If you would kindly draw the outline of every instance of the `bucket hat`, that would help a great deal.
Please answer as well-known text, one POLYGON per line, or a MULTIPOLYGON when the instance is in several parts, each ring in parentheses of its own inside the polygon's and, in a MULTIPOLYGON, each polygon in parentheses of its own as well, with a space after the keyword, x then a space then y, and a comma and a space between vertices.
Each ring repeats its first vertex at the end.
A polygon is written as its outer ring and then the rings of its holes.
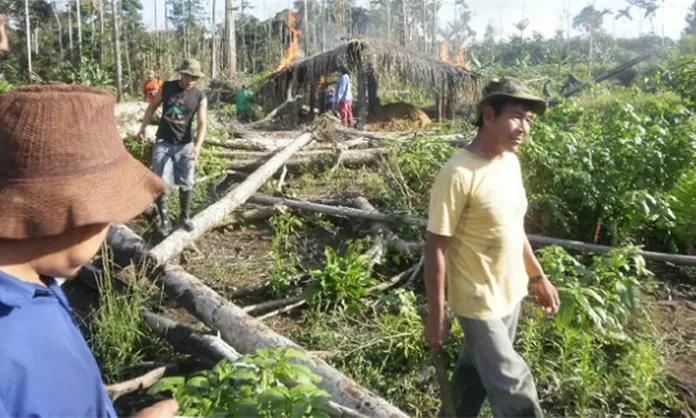
POLYGON ((91 87, 70 85, 44 85, 19 88, 0 95, 0 200, 2 207, 0 214, 0 238, 17 239, 59 235, 73 228, 94 224, 130 221, 144 211, 165 189, 163 181, 128 153, 118 132, 115 115, 115 100, 111 94, 91 87))
POLYGON ((483 88, 482 97, 477 106, 477 119, 480 119, 483 108, 494 100, 501 97, 509 97, 528 102, 532 105, 532 112, 540 116, 544 114, 547 108, 547 104, 545 100, 532 94, 524 84, 524 83, 517 79, 512 77, 503 77, 491 81, 483 88))
POLYGON ((202 70, 201 65, 199 61, 191 58, 186 58, 182 63, 175 71, 182 74, 187 74, 196 77, 204 77, 205 75, 202 70))

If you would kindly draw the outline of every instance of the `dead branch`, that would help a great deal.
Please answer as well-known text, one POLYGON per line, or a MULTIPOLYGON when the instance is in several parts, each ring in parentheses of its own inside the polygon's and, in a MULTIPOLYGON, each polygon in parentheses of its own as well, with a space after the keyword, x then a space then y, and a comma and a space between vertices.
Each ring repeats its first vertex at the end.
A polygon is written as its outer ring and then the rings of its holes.
POLYGON ((405 285, 405 287, 409 287, 413 283, 420 272, 421 268, 423 268, 425 260, 425 255, 422 255, 419 260, 417 264, 414 268, 410 276, 405 285))
MULTIPOLYGON (((218 329, 223 340, 242 353, 250 353, 262 348, 289 347, 305 352, 305 350, 290 340, 280 335, 245 313, 242 309, 226 300, 194 276, 188 273, 181 267, 171 263, 161 266, 162 274, 157 278, 157 282, 162 285, 167 295, 190 312, 209 327, 213 329, 218 329)), ((322 378, 318 385, 330 393, 337 402, 370 417, 407 417, 404 413, 390 403, 357 384, 320 359, 315 359, 305 365, 322 378)), ((137 266, 150 254, 144 251, 135 251, 146 249, 146 245, 141 238, 124 226, 110 228, 107 240, 117 258, 123 258, 125 254, 134 256, 132 260, 137 266), (126 248, 118 248, 117 243, 127 243, 126 248), (125 235, 121 237, 114 237, 118 234, 125 235)))
MULTIPOLYGON (((397 252, 404 254, 411 254, 418 251, 417 245, 407 242, 400 238, 390 230, 389 230, 387 226, 380 222, 373 224, 372 228, 373 234, 381 234, 386 237, 389 242, 397 252)), ((360 196, 353 199, 352 204, 363 211, 372 212, 377 212, 377 210, 364 196, 360 196)))
POLYGON ((312 133, 305 133, 283 149, 278 152, 270 159, 262 165, 243 182, 219 200, 192 218, 194 229, 190 233, 180 228, 170 235, 148 253, 159 265, 164 263, 182 251, 204 233, 217 225, 235 209, 242 204, 254 193, 296 152, 312 140, 312 133))
POLYGON ((257 121, 247 124, 247 128, 253 129, 272 121, 272 119, 278 115, 278 113, 287 107, 295 103, 298 99, 302 98, 302 95, 298 95, 289 98, 279 106, 274 109, 270 112, 263 118, 257 121))
POLYGON ((276 316, 282 313, 288 312, 295 309, 303 306, 307 303, 306 299, 301 299, 294 303, 287 305, 281 307, 273 311, 267 313, 263 315, 256 317, 257 320, 260 321, 276 316))
POLYGON ((279 307, 283 307, 291 305, 304 299, 301 295, 296 297, 293 297, 277 300, 268 301, 256 304, 243 307, 243 311, 250 315, 267 310, 272 309, 279 307))
POLYGON ((195 184, 198 184, 206 182, 210 180, 214 180, 229 175, 238 175, 245 174, 232 170, 227 170, 222 172, 209 175, 198 178, 195 180, 195 184))
POLYGON ((127 381, 106 386, 107 393, 113 402, 122 396, 136 391, 146 389, 151 387, 164 377, 178 372, 178 367, 175 363, 159 367, 143 375, 127 381))

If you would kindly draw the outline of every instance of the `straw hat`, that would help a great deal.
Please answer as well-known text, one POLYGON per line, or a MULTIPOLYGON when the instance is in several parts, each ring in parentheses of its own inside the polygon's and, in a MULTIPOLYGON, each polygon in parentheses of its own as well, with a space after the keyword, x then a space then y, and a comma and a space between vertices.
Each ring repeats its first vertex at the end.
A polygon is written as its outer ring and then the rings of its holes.
POLYGON ((115 99, 107 92, 85 86, 64 85, 25 86, 0 95, 0 199, 3 208, 0 212, 0 238, 14 239, 58 235, 70 229, 91 224, 118 222, 126 222, 136 217, 164 191, 165 186, 162 180, 128 153, 118 133, 114 113, 115 99))

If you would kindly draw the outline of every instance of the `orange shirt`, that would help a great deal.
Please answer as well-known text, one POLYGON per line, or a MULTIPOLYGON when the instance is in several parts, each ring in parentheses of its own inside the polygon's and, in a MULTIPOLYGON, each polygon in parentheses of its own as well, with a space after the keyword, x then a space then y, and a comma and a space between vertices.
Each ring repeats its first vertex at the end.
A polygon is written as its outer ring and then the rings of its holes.
POLYGON ((161 87, 163 83, 162 80, 156 78, 152 80, 147 80, 143 85, 143 94, 145 95, 147 102, 151 102, 153 98, 154 98, 161 87))

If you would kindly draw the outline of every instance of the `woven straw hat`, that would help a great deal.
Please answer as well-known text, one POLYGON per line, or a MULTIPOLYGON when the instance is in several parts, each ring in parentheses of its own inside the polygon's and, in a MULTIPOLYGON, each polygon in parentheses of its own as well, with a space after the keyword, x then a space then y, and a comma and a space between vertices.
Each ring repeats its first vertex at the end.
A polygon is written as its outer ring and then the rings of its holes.
POLYGON ((86 86, 46 85, 20 88, 0 95, 0 199, 2 206, 0 213, 0 238, 15 239, 59 235, 70 229, 93 224, 129 221, 137 216, 164 191, 165 186, 162 180, 128 153, 118 133, 114 112, 115 100, 109 93, 86 86))

